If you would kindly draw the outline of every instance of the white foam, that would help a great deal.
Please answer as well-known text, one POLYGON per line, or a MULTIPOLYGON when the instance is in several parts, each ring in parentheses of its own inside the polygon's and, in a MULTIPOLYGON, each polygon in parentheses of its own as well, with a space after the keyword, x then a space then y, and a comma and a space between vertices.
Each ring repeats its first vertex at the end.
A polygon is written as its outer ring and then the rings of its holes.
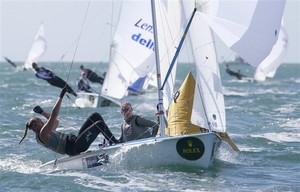
POLYGON ((248 162, 242 157, 240 153, 234 151, 226 142, 222 142, 218 148, 215 154, 215 158, 222 161, 227 162, 234 164, 249 164, 249 162, 248 162))
POLYGON ((295 111, 295 107, 292 107, 295 105, 291 104, 288 104, 284 105, 274 110, 279 112, 282 113, 291 113, 295 111))
POLYGON ((224 95, 227 96, 241 96, 242 97, 247 96, 250 94, 246 92, 241 92, 235 91, 224 89, 224 95))
POLYGON ((101 175, 101 177, 92 175, 94 172, 93 171, 88 173, 84 172, 72 171, 57 171, 45 173, 43 174, 54 176, 75 177, 76 183, 85 187, 102 191, 128 191, 131 189, 137 189, 149 191, 153 191, 157 188, 156 181, 147 180, 149 181, 145 182, 142 178, 146 177, 144 173, 143 176, 138 176, 134 174, 121 173, 114 173, 113 170, 105 170, 102 174, 100 170, 94 170, 97 171, 97 175, 101 175), (149 183, 152 187, 149 187, 149 183), (143 180, 143 182, 140 181, 143 180))
POLYGON ((280 125, 280 127, 287 128, 287 127, 290 128, 294 128, 291 130, 299 130, 300 128, 300 118, 296 119, 288 119, 286 123, 280 125))
POLYGON ((27 174, 39 172, 42 171, 38 168, 41 164, 41 161, 35 160, 31 160, 27 161, 24 155, 10 154, 5 156, 7 157, 3 159, 0 159, 0 170, 12 170, 21 173, 27 174))
POLYGON ((277 143, 286 142, 300 142, 300 133, 286 132, 283 132, 279 133, 266 133, 258 135, 251 135, 251 137, 258 138, 264 138, 274 142, 279 142, 277 143))

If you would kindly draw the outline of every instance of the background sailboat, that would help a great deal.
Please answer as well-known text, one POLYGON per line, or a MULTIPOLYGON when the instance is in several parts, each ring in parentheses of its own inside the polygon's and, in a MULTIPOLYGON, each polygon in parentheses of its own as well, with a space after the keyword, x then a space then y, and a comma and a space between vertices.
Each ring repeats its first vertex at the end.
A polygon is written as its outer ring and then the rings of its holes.
MULTIPOLYGON (((106 73, 104 82, 102 86, 101 93, 99 97, 100 99, 105 98, 106 103, 109 104, 120 103, 123 97, 128 95, 128 91, 134 94, 141 94, 148 87, 149 75, 153 73, 155 67, 154 58, 154 52, 153 29, 151 17, 150 1, 123 1, 116 30, 111 47, 111 52, 108 71, 106 73)), ((92 102, 89 106, 96 107, 102 105, 97 104, 95 94, 84 93, 79 95, 77 105, 82 107, 87 106, 90 102, 85 99, 92 97, 93 104, 92 102), (87 104, 84 104, 85 100, 87 104)))
POLYGON ((279 36, 279 37, 276 43, 273 47, 271 52, 265 60, 260 64, 256 67, 256 70, 254 76, 254 80, 258 82, 260 82, 265 81, 267 77, 272 79, 275 75, 278 68, 282 63, 283 59, 286 54, 288 45, 288 35, 283 25, 282 24, 280 29, 279 36))
POLYGON ((147 83, 148 74, 154 70, 154 52, 153 29, 151 18, 150 1, 123 1, 118 23, 111 48, 111 53, 109 66, 102 89, 102 94, 111 97, 118 99, 121 99, 128 94, 128 87, 132 85, 140 78, 145 78, 145 83, 147 83))
POLYGON ((23 69, 29 70, 27 69, 32 69, 32 63, 34 62, 38 62, 38 59, 45 53, 47 48, 47 43, 44 34, 44 25, 45 24, 41 23, 38 30, 37 34, 35 35, 33 43, 29 52, 25 63, 23 67, 23 69))
MULTIPOLYGON (((122 155, 122 159, 126 162, 132 162, 137 166, 184 165, 199 167, 208 167, 211 163, 213 159, 213 154, 222 138, 226 141, 236 150, 238 150, 226 133, 226 125, 224 100, 218 63, 216 59, 215 47, 212 30, 213 22, 219 20, 218 13, 226 11, 232 13, 234 9, 227 8, 223 10, 218 10, 220 7, 217 1, 202 1, 196 5, 191 1, 157 1, 152 0, 151 4, 153 15, 155 47, 155 53, 157 70, 158 104, 158 112, 160 119, 160 135, 154 138, 141 139, 111 146, 106 146, 94 151, 71 157, 64 157, 45 164, 41 167, 53 167, 62 169, 88 168, 102 165, 110 162, 115 163, 114 159, 120 150, 127 151, 122 155), (176 78, 176 68, 178 67, 174 56, 180 46, 178 46, 182 32, 182 28, 186 28, 188 20, 192 22, 188 32, 192 45, 195 68, 194 75, 189 73, 185 81, 179 91, 173 96, 173 89, 176 78), (168 119, 168 124, 165 125, 164 118, 166 114, 168 119), (166 80, 161 86, 161 78, 166 80), (168 111, 168 115, 164 112, 168 111)), ((266 6, 266 10, 261 10, 258 5, 258 10, 253 9, 249 17, 255 17, 264 13, 268 10, 273 14, 283 14, 275 12, 266 6)), ((243 38, 244 32, 236 40, 236 44, 247 46, 247 42, 243 38)), ((249 3, 240 4, 239 10, 248 9, 249 3)), ((285 3, 274 6, 270 6, 276 10, 285 3)), ((252 33, 251 37, 248 36, 248 41, 254 38, 256 34, 252 33)), ((250 31, 253 23, 248 23, 250 31)), ((228 32, 224 38, 231 36, 228 32)), ((253 52, 249 52, 249 58, 253 52)), ((278 21, 279 24, 281 17, 278 21)))

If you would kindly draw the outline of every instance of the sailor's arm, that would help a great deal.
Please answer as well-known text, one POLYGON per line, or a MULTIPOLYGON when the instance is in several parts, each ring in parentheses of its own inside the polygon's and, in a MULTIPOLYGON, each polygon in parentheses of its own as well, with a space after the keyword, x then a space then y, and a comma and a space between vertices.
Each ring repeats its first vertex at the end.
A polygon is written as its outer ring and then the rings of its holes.
POLYGON ((67 90, 66 87, 64 87, 61 92, 60 95, 53 108, 49 118, 45 125, 42 128, 40 132, 40 137, 42 141, 44 141, 48 142, 50 137, 51 132, 55 131, 58 125, 57 122, 57 117, 59 113, 60 108, 62 101, 62 99, 67 90))
POLYGON ((68 88, 64 87, 61 92, 59 97, 56 103, 53 108, 49 118, 48 121, 52 121, 50 122, 53 123, 52 129, 54 129, 51 131, 56 131, 54 130, 58 127, 54 125, 56 124, 55 123, 59 120, 57 120, 57 117, 59 113, 62 101, 63 98, 67 90, 67 89, 68 88))
MULTIPOLYGON (((33 109, 34 112, 42 115, 47 119, 49 119, 51 114, 45 111, 39 106, 35 106, 33 109)), ((56 127, 58 127, 59 122, 57 118, 55 121, 56 127)))
POLYGON ((159 128, 159 124, 147 119, 143 118, 139 116, 137 116, 136 120, 138 125, 144 127, 151 127, 152 129, 152 136, 156 136, 157 133, 159 128))

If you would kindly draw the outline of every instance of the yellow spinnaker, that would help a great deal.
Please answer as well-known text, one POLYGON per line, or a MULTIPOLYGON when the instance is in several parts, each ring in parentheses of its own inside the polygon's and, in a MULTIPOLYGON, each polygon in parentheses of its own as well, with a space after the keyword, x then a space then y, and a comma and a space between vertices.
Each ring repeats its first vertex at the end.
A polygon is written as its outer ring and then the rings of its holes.
POLYGON ((188 135, 186 134, 198 133, 200 132, 200 128, 195 125, 191 124, 191 117, 193 106, 194 97, 195 85, 195 80, 190 71, 189 73, 182 84, 179 90, 175 95, 178 95, 173 100, 169 108, 168 113, 168 126, 165 130, 165 135, 169 136, 188 135))

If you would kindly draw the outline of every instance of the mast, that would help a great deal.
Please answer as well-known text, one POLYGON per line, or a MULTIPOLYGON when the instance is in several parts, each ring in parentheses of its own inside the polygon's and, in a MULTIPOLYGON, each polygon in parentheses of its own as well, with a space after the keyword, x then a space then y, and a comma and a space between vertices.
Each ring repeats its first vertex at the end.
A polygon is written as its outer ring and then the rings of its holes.
POLYGON ((157 113, 159 116, 159 121, 161 133, 161 136, 164 137, 165 135, 164 131, 165 127, 164 118, 164 112, 163 101, 161 85, 161 76, 160 65, 159 48, 157 32, 157 26, 156 15, 155 0, 151 0, 151 5, 152 19, 154 32, 155 50, 156 69, 157 83, 158 102, 157 107, 157 113))

